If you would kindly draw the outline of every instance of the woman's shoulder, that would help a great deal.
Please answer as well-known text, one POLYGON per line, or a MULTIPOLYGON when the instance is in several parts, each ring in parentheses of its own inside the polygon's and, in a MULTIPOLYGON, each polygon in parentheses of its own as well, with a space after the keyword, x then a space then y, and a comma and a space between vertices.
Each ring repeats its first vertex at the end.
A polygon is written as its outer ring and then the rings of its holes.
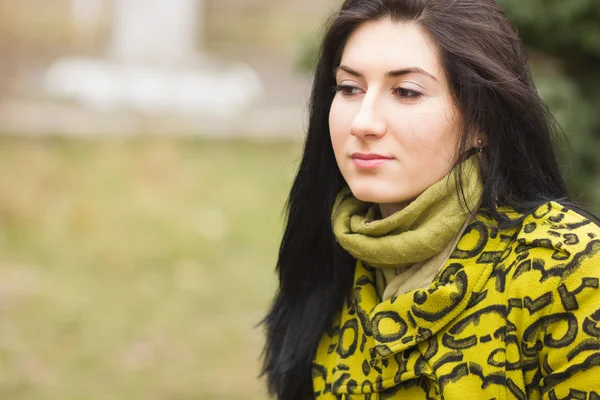
POLYGON ((597 389, 599 381, 588 378, 597 375, 600 332, 597 327, 600 319, 598 308, 600 301, 600 227, 593 217, 573 207, 555 202, 549 202, 542 205, 526 216, 517 231, 505 261, 496 264, 493 277, 505 276, 506 286, 507 321, 517 336, 522 358, 531 360, 531 365, 538 368, 538 360, 543 360, 543 367, 536 369, 540 375, 538 384, 543 393, 556 393, 555 398, 567 398, 574 388, 581 390, 597 389))
POLYGON ((513 247, 515 253, 519 255, 516 259, 527 260, 533 263, 537 262, 537 268, 544 268, 540 272, 558 277, 564 278, 576 270, 582 269, 596 276, 600 276, 600 226, 592 216, 588 216, 572 207, 551 201, 540 206, 532 212, 525 216, 516 236, 513 247))
POLYGON ((517 234, 517 241, 521 244, 544 247, 550 247, 556 250, 566 252, 575 251, 592 243, 600 242, 600 226, 592 217, 587 216, 571 207, 551 201, 540 206, 532 212, 525 216, 520 230, 517 234))

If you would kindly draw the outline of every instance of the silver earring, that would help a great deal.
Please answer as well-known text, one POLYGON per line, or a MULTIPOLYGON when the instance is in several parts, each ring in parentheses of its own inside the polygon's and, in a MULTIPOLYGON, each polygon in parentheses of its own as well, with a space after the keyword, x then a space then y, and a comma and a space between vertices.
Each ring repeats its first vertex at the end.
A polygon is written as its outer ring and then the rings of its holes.
POLYGON ((479 145, 478 152, 479 157, 481 157, 482 153, 483 146, 483 142, 482 139, 478 139, 477 141, 478 147, 479 145))

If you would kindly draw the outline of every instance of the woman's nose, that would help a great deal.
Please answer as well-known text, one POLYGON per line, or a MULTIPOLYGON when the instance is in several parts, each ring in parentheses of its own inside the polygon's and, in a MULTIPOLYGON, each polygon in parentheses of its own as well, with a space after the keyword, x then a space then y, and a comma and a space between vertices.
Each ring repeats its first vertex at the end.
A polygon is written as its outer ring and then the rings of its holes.
POLYGON ((353 136, 361 138, 370 137, 380 137, 386 134, 386 125, 382 115, 381 107, 378 105, 375 97, 369 97, 368 95, 364 97, 359 110, 352 122, 350 132, 353 136))

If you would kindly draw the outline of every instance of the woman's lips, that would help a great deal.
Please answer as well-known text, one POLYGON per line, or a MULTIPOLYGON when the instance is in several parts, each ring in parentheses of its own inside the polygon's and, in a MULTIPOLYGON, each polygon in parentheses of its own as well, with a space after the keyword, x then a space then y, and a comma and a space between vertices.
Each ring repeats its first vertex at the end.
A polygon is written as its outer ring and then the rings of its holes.
POLYGON ((377 154, 371 153, 368 154, 364 153, 355 153, 351 155, 352 162, 359 168, 371 169, 376 168, 385 164, 393 160, 393 158, 377 154))

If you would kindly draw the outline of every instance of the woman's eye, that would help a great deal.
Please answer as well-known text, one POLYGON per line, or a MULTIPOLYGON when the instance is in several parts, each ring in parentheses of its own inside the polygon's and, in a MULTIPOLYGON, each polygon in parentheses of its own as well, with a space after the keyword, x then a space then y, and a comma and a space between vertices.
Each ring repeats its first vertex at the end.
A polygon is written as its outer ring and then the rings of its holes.
POLYGON ((402 88, 395 88, 394 91, 397 96, 406 99, 413 99, 413 100, 417 99, 423 95, 421 93, 410 89, 402 88))
POLYGON ((334 88, 336 92, 340 92, 345 96, 352 96, 358 94, 360 94, 361 90, 360 88, 352 86, 346 85, 338 85, 334 88))

